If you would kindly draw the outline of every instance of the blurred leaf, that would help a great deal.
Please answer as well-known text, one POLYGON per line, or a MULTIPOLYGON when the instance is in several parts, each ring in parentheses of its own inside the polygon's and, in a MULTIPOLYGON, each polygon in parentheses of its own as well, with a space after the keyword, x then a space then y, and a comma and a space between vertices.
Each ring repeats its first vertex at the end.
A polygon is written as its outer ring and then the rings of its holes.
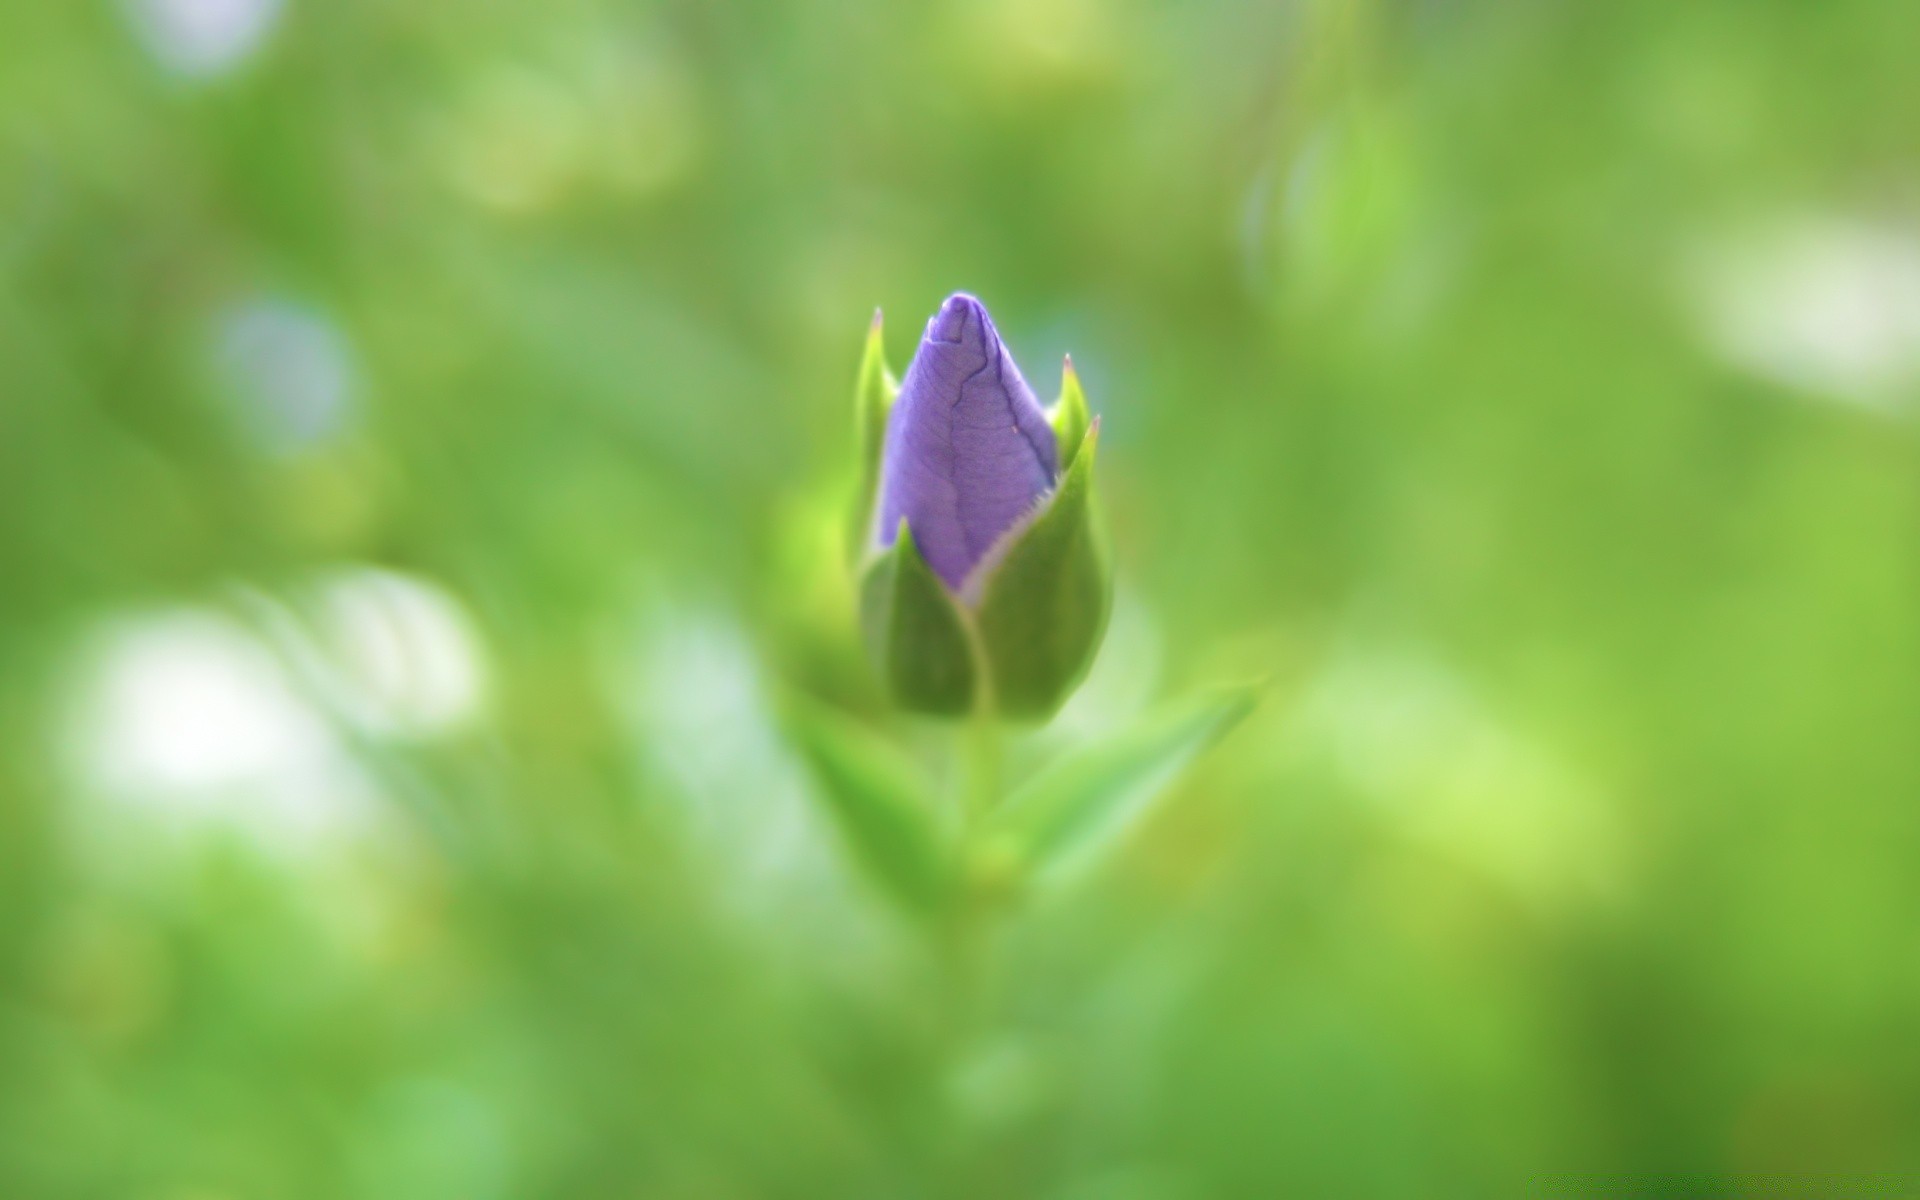
POLYGON ((1069 753, 1016 792, 996 815, 983 841, 995 857, 1007 857, 1030 877, 1052 876, 1085 864, 1117 842, 1202 753, 1247 715, 1258 699, 1259 687, 1247 685, 1188 701, 1148 717, 1096 745, 1069 753))
POLYGON ((794 741, 811 768, 820 793, 858 862, 875 881, 910 908, 931 911, 946 897, 952 878, 949 859, 935 821, 936 797, 918 767, 888 743, 860 725, 817 706, 796 707, 788 722, 794 741))
POLYGON ((1090 490, 1099 424, 1089 425, 1081 448, 1048 506, 1022 531, 1015 530, 996 563, 993 551, 979 569, 985 579, 977 619, 983 653, 990 668, 994 702, 1001 715, 1037 719, 1051 715, 1085 674, 1104 629, 1110 598, 1110 576, 1095 522, 1090 490))
POLYGON ((976 676, 971 640, 963 617, 950 593, 922 558, 903 519, 894 547, 873 562, 862 584, 861 613, 867 643, 890 696, 906 710, 950 717, 967 713, 972 707, 976 676))

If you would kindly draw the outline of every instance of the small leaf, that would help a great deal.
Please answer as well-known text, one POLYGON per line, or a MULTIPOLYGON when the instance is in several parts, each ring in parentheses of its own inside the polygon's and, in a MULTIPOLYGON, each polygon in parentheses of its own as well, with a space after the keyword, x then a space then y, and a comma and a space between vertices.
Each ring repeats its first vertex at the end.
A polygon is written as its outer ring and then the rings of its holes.
POLYGON ((1085 442, 1091 419, 1086 399, 1070 356, 1064 360, 1061 395, 1048 413, 1049 421, 1054 431, 1059 451, 1060 468, 1063 472, 1069 469, 1081 446, 1085 442))
POLYGON ((892 700, 910 711, 947 716, 963 715, 972 709, 976 680, 972 642, 963 617, 950 593, 920 555, 904 518, 893 548, 875 560, 863 580, 861 592, 862 623, 870 652, 892 700))
POLYGON ((1099 429, 1097 421, 1089 426, 1081 447, 1047 506, 1025 527, 1009 534, 1007 544, 982 563, 979 583, 970 579, 967 590, 980 592, 976 618, 997 712, 1010 717, 1034 719, 1050 716, 1084 676, 1103 632, 1110 598, 1110 578, 1092 503, 1092 474, 1099 429))
POLYGON ((934 817, 937 810, 932 788, 917 767, 891 745, 863 727, 825 709, 810 705, 795 709, 788 720, 789 731, 820 785, 819 791, 853 856, 873 880, 910 908, 925 911, 939 907, 953 882, 949 859, 934 817))
POLYGON ((870 326, 857 379, 855 403, 859 454, 859 485, 854 501, 848 545, 855 562, 866 551, 873 538, 873 511, 877 492, 887 421, 900 387, 886 364, 881 311, 876 310, 870 326))
POLYGON ((1156 799, 1219 738, 1249 713, 1258 698, 1258 687, 1241 687, 1189 701, 1149 717, 1093 747, 1074 752, 1044 770, 1012 796, 999 811, 981 843, 993 861, 1015 863, 1030 878, 1056 876, 1087 865, 1141 820, 1156 799))

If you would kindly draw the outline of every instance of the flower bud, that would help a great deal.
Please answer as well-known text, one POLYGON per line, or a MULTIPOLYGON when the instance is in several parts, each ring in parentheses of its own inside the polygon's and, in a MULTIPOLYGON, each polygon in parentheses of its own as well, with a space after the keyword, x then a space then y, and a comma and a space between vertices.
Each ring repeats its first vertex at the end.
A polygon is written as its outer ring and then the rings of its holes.
POLYGON ((909 710, 947 716, 976 711, 1015 718, 1043 718, 1054 712, 1086 672, 1103 631, 1111 582, 1093 503, 1091 474, 1098 431, 1069 362, 1054 411, 1042 410, 978 300, 956 293, 934 317, 896 394, 885 366, 876 318, 858 391, 864 455, 860 516, 866 560, 861 589, 862 622, 871 651, 892 699, 909 710))

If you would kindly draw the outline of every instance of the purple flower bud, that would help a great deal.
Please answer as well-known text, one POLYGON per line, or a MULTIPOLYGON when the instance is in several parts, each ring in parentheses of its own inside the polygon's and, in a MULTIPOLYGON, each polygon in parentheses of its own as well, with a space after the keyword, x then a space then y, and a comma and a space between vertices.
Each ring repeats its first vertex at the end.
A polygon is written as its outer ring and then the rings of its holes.
POLYGON ((956 293, 932 319, 902 384, 889 418, 883 452, 875 534, 882 549, 893 545, 904 517, 920 553, 937 575, 956 591, 997 540, 1029 514, 1056 483, 1058 455, 1053 429, 998 335, 983 305, 971 295, 956 293))

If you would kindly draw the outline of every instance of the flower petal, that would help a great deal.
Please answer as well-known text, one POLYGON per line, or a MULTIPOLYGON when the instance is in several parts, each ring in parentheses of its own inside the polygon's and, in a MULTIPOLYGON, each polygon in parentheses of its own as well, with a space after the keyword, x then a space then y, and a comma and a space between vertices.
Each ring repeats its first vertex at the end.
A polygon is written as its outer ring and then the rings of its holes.
POLYGON ((889 417, 874 534, 881 548, 891 546, 904 517, 925 560, 950 588, 958 590, 971 569, 1005 531, 1026 516, 1056 483, 1059 450, 1047 418, 999 337, 983 305, 971 295, 954 294, 930 322, 889 417))

